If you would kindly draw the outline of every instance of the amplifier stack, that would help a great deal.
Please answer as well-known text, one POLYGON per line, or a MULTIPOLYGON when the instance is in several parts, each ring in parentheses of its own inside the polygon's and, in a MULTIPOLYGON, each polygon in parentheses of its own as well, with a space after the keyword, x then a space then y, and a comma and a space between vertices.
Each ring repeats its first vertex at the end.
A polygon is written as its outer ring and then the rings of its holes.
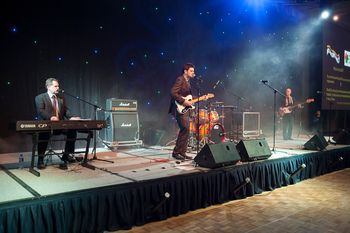
POLYGON ((106 120, 107 124, 107 128, 101 131, 99 137, 107 144, 111 146, 123 146, 140 145, 143 143, 139 138, 139 121, 137 105, 137 100, 111 98, 106 100, 106 111, 98 113, 98 118, 106 120))

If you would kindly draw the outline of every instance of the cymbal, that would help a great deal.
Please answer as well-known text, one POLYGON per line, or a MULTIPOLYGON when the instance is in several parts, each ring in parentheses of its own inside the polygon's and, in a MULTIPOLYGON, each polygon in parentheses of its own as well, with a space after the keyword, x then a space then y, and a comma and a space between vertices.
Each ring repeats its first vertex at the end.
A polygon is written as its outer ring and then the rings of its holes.
POLYGON ((237 106, 229 105, 222 105, 224 106, 220 106, 224 108, 230 108, 235 109, 239 108, 237 106))
POLYGON ((221 105, 225 103, 223 102, 214 102, 210 104, 213 106, 214 105, 221 105))

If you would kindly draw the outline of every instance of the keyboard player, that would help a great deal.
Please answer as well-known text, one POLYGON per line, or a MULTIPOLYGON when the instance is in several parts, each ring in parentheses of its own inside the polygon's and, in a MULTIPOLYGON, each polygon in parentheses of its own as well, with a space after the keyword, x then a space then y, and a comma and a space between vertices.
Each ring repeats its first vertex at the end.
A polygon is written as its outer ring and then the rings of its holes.
MULTIPOLYGON (((53 121, 66 120, 79 120, 80 118, 71 114, 66 104, 65 100, 63 96, 59 95, 59 83, 57 79, 53 78, 48 78, 45 83, 47 92, 40 94, 35 97, 35 102, 38 120, 49 120, 53 121)), ((65 149, 62 158, 63 163, 59 165, 61 169, 67 169, 67 163, 75 161, 73 154, 75 149, 75 142, 77 135, 76 130, 61 130, 52 132, 54 135, 63 134, 67 135, 67 140, 65 145, 65 149)), ((45 154, 51 134, 50 132, 39 132, 38 155, 38 161, 37 165, 38 169, 45 169, 44 158, 45 154)))

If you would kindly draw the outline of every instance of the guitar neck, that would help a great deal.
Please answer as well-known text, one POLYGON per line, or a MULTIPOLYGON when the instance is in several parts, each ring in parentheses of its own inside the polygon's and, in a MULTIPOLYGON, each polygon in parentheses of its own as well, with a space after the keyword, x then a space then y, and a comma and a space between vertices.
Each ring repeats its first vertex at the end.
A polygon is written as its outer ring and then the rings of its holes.
POLYGON ((201 96, 201 97, 193 99, 192 102, 193 103, 197 103, 195 102, 201 101, 205 99, 205 96, 201 96))
POLYGON ((295 108, 299 105, 303 105, 307 103, 307 101, 302 103, 301 103, 290 106, 287 108, 291 109, 295 108))

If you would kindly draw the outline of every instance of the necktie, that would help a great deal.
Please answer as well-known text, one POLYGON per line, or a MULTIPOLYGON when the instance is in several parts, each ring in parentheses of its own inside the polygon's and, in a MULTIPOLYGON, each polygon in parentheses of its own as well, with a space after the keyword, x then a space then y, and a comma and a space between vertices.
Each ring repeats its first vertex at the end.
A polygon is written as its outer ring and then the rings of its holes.
POLYGON ((53 104, 54 112, 56 117, 59 118, 58 110, 58 106, 57 99, 56 95, 54 95, 52 96, 53 100, 53 104))

